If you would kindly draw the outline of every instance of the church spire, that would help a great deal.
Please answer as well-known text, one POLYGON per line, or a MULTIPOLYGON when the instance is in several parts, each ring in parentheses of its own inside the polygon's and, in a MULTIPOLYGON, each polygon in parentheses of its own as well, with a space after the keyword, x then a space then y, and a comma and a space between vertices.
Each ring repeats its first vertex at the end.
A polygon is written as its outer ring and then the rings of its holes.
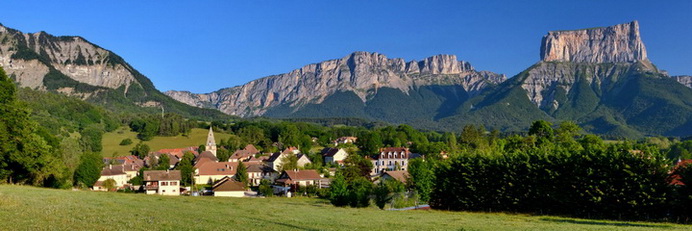
POLYGON ((207 140, 205 144, 205 150, 208 151, 212 152, 212 153, 215 157, 217 154, 217 148, 215 140, 213 131, 212 126, 210 126, 208 135, 207 140))

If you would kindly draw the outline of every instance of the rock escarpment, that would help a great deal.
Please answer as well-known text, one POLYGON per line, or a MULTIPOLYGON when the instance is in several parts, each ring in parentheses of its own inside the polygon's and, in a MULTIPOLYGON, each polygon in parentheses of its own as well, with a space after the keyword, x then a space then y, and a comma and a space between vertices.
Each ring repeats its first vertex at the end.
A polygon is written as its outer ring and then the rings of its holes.
MULTIPOLYGON (((45 32, 25 33, 0 25, 0 64, 6 71, 8 75, 13 77, 23 87, 29 87, 35 89, 46 89, 44 77, 52 70, 70 78, 75 81, 93 86, 114 89, 124 86, 126 90, 133 84, 139 84, 134 74, 134 69, 128 65, 119 57, 111 52, 93 44, 80 37, 72 36, 53 36, 45 32)), ((67 93, 75 91, 69 87, 62 87, 59 91, 67 93)))
POLYGON ((339 91, 352 91, 364 102, 380 88, 393 88, 405 92, 417 87, 435 85, 459 85, 471 96, 477 95, 489 86, 493 86, 500 83, 506 79, 504 75, 483 71, 476 71, 468 62, 458 61, 455 55, 439 55, 430 57, 420 61, 411 61, 407 62, 400 58, 390 59, 380 53, 356 52, 342 58, 308 65, 284 74, 271 76, 252 81, 244 85, 225 89, 206 94, 194 94, 189 92, 169 91, 165 93, 175 99, 193 106, 215 108, 227 114, 242 116, 259 116, 272 107, 289 104, 294 109, 308 103, 319 103, 332 94, 339 91))
POLYGON ((606 27, 580 30, 564 31, 552 31, 543 37, 541 45, 541 62, 529 69, 525 79, 521 85, 527 92, 529 99, 540 108, 549 109, 557 109, 560 105, 555 99, 558 89, 568 94, 571 90, 573 85, 581 80, 597 89, 604 83, 616 81, 618 77, 623 76, 633 68, 651 72, 659 72, 648 60, 645 46, 640 37, 638 21, 633 22, 606 27))
POLYGON ((682 76, 672 76, 671 78, 675 79, 678 82, 688 87, 688 88, 692 88, 692 76, 680 75, 682 76))
POLYGON ((544 61, 561 61, 581 63, 613 63, 634 62, 647 60, 647 54, 646 49, 641 39, 639 31, 639 25, 637 21, 606 27, 580 30, 562 31, 552 31, 543 37, 541 48, 541 59, 544 61))

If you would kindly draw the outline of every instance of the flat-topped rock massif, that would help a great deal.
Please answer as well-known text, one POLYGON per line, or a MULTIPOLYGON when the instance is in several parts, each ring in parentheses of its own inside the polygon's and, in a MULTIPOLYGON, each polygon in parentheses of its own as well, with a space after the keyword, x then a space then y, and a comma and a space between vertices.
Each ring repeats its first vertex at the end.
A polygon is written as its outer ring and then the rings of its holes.
POLYGON ((543 37, 541 47, 541 60, 546 61, 561 61, 581 63, 609 63, 632 62, 647 60, 647 54, 646 49, 641 39, 639 31, 639 25, 637 21, 606 27, 579 30, 563 31, 552 31, 543 37))
POLYGON ((476 95, 488 87, 499 84, 507 78, 503 75, 485 71, 476 71, 468 62, 458 61, 456 55, 438 55, 427 58, 421 61, 406 61, 399 58, 391 59, 382 54, 366 52, 355 52, 340 59, 336 59, 308 65, 284 74, 271 76, 252 81, 244 85, 225 89, 206 94, 195 94, 188 92, 168 91, 166 94, 180 101, 194 106, 216 108, 227 114, 242 116, 259 116, 272 107, 285 104, 298 108, 307 103, 318 104, 331 94, 341 91, 353 92, 364 102, 380 88, 391 88, 406 92, 417 87, 435 85, 459 85, 470 95, 476 95))

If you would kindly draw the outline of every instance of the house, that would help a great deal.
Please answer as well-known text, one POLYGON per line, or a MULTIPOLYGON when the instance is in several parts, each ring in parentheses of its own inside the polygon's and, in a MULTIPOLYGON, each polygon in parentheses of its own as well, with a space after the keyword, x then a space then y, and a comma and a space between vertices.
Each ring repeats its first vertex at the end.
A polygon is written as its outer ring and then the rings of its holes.
POLYGON ((370 159, 373 164, 373 168, 371 174, 372 175, 380 174, 384 171, 407 170, 408 163, 409 159, 414 158, 421 155, 412 155, 408 148, 402 147, 389 147, 380 149, 380 154, 370 159))
POLYGON ((126 174, 127 181, 139 175, 139 170, 144 167, 144 160, 140 159, 137 156, 131 155, 127 156, 117 157, 104 157, 103 159, 105 166, 112 165, 116 166, 121 165, 123 166, 123 170, 126 174))
POLYGON ((190 152, 194 155, 196 156, 199 154, 198 151, 198 147, 186 147, 186 148, 166 149, 161 149, 157 151, 154 152, 159 153, 167 153, 175 156, 179 159, 182 159, 184 155, 186 152, 190 152))
POLYGON ((333 141, 334 145, 334 146, 338 146, 340 144, 347 144, 351 143, 352 144, 356 142, 358 138, 357 137, 349 136, 345 136, 347 137, 343 137, 337 138, 337 139, 333 141))
POLYGON ((307 164, 311 164, 312 163, 310 159, 308 158, 306 154, 297 154, 297 158, 298 158, 297 162, 297 166, 302 168, 303 167, 307 164))
POLYGON ((315 170, 293 170, 283 171, 276 181, 276 183, 282 186, 286 187, 290 187, 293 192, 299 187, 304 187, 310 185, 316 185, 321 188, 328 187, 330 180, 326 178, 322 178, 319 173, 315 170))
POLYGON ((348 154, 344 149, 340 148, 326 148, 322 150, 322 155, 324 159, 324 163, 328 163, 333 162, 340 164, 338 165, 343 165, 343 161, 348 157, 348 154))
POLYGON ((180 195, 180 188, 181 174, 180 170, 151 170, 143 172, 143 184, 146 194, 171 195, 180 195))
MULTIPOLYGON (((96 182, 101 182, 101 187, 102 183, 109 179, 114 179, 116 188, 120 188, 126 185, 129 180, 127 177, 127 174, 123 165, 107 165, 102 169, 100 177, 96 182)), ((105 191, 105 188, 99 187, 98 189, 94 187, 94 190, 101 190, 105 191)))
POLYGON ((196 156, 195 159, 192 161, 196 164, 202 160, 203 159, 207 159, 214 162, 218 162, 219 161, 215 154, 213 152, 209 151, 205 151, 196 156))
POLYGON ((260 152, 253 146, 254 145, 248 144, 244 149, 236 150, 230 157, 228 161, 236 162, 241 161, 246 161, 250 159, 260 152))
POLYGON ((195 174, 194 179, 197 184, 211 184, 225 177, 232 177, 236 174, 238 162, 218 162, 208 161, 200 166, 195 170, 195 174))
POLYGON ((169 161, 169 169, 173 168, 177 165, 180 160, 177 156, 168 153, 164 153, 155 152, 151 153, 146 157, 145 156, 144 162, 147 166, 151 167, 152 166, 159 161, 162 155, 168 155, 169 161), (155 160, 157 162, 154 162, 154 158, 155 160))
POLYGON ((274 182, 278 176, 278 173, 268 166, 261 163, 245 162, 247 165, 247 169, 249 182, 251 186, 255 186, 259 185, 262 179, 270 180, 268 181, 274 182))
POLYGON ((384 171, 381 175, 380 180, 395 180, 400 182, 406 184, 409 175, 407 171, 384 171))
POLYGON ((214 192, 214 196, 219 197, 244 197, 246 190, 242 182, 239 182, 234 179, 230 177, 224 177, 215 183, 212 187, 212 191, 214 192))

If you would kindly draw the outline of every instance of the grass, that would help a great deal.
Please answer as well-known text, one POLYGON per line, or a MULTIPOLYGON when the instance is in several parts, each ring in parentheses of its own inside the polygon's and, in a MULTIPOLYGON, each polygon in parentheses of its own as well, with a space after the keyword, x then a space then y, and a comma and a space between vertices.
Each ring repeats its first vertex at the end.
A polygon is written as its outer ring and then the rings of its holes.
MULTIPOLYGON (((131 131, 126 127, 122 127, 113 132, 105 133, 102 140, 103 148, 102 152, 103 156, 120 156, 129 155, 129 151, 140 141, 136 137, 137 133, 131 131), (133 142, 132 144, 123 146, 119 145, 121 141, 126 138, 130 138, 133 142)), ((204 129, 193 128, 188 136, 183 136, 181 135, 169 137, 158 136, 149 141, 144 141, 144 144, 148 145, 152 151, 163 149, 177 148, 181 148, 193 146, 198 146, 204 144, 206 141, 208 130, 204 129)), ((214 133, 217 144, 222 139, 227 139, 231 135, 222 133, 216 132, 214 133)))
POLYGON ((495 231, 504 230, 690 230, 692 226, 664 223, 623 222, 566 218, 547 216, 536 216, 495 213, 480 213, 437 211, 384 211, 373 207, 358 209, 333 207, 324 200, 309 198, 224 198, 202 197, 170 197, 136 194, 60 190, 0 184, 0 230, 42 230, 46 229, 63 230, 170 230, 178 229, 187 230, 491 230, 495 231))

